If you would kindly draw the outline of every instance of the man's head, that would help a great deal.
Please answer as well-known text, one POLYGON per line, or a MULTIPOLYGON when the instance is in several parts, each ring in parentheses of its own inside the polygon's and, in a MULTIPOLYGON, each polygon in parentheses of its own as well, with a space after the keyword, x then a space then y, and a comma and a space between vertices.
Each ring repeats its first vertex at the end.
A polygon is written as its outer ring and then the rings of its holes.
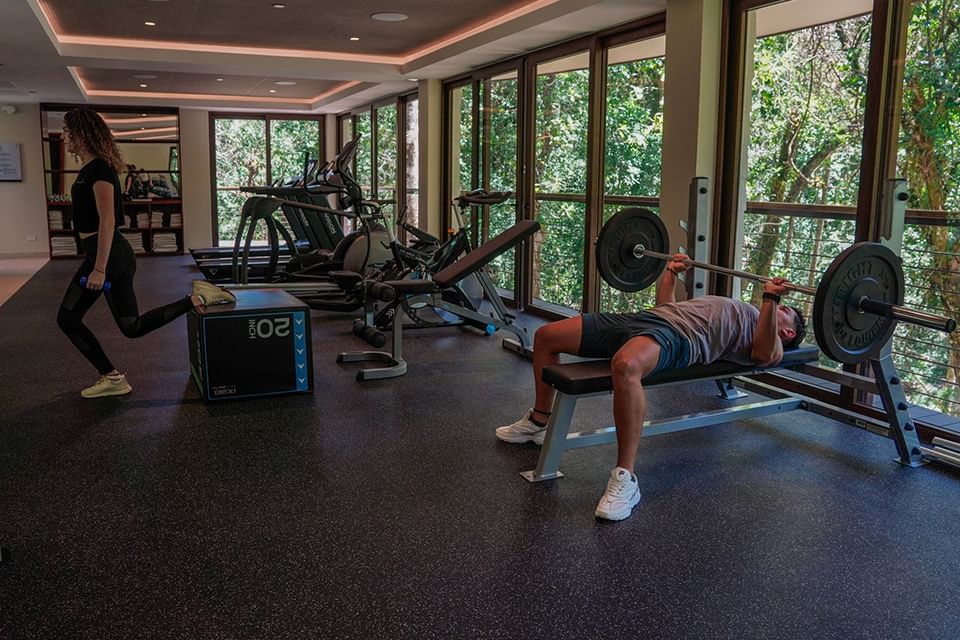
POLYGON ((795 307, 791 307, 786 305, 779 305, 777 310, 778 318, 778 333, 783 343, 784 350, 794 348, 802 342, 806 334, 806 325, 801 310, 795 307))

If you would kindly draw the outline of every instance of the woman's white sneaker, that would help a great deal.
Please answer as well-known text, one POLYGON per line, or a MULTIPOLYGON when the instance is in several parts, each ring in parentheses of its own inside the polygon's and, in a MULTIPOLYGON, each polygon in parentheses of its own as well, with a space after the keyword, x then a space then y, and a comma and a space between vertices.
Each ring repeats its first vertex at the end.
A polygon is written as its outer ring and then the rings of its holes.
POLYGON ((523 418, 509 425, 498 427, 496 430, 496 437, 503 441, 510 443, 519 443, 534 442, 539 445, 542 445, 546 432, 546 427, 537 425, 530 420, 531 412, 528 412, 523 418))
POLYGON ((130 393, 133 390, 122 373, 114 376, 103 376, 93 385, 81 391, 81 397, 89 399, 94 398, 125 395, 130 393))
POLYGON ((596 517, 615 521, 622 520, 630 516, 633 508, 639 503, 641 496, 637 480, 632 473, 622 467, 615 467, 612 471, 608 481, 606 490, 596 509, 596 517))

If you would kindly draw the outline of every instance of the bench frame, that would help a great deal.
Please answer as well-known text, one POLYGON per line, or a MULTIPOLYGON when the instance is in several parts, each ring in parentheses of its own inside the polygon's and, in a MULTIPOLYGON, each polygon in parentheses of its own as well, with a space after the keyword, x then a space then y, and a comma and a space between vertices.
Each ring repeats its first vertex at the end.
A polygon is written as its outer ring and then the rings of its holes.
MULTIPOLYGON (((564 477, 558 467, 564 451, 616 442, 616 429, 612 425, 598 429, 569 433, 577 401, 582 398, 606 395, 611 395, 613 391, 603 391, 594 393, 571 395, 558 391, 555 398, 537 466, 534 470, 521 472, 521 476, 532 483, 564 477)), ((736 420, 760 417, 805 408, 805 399, 800 397, 783 397, 724 408, 654 420, 644 422, 642 436, 646 437, 704 427, 736 420)), ((659 383, 646 386, 651 388, 715 379, 722 390, 732 385, 732 380, 728 374, 659 383)), ((720 396, 729 399, 738 398, 740 394, 725 395, 722 391, 720 396)))
MULTIPOLYGON (((686 379, 647 384, 646 388, 712 380, 717 382, 721 398, 736 399, 745 396, 738 389, 743 388, 766 395, 771 399, 719 409, 644 422, 642 438, 800 409, 807 410, 856 425, 887 436, 894 440, 898 455, 895 461, 910 468, 925 464, 925 454, 932 458, 920 445, 902 386, 888 345, 879 358, 870 361, 888 419, 887 424, 872 423, 853 411, 839 408, 805 396, 787 393, 751 379, 751 375, 786 369, 803 369, 803 362, 787 367, 757 368, 732 377, 729 373, 714 375, 699 375, 686 379)), ((521 476, 532 483, 560 478, 559 463, 564 452, 573 449, 617 442, 614 425, 594 430, 569 433, 576 404, 580 398, 613 394, 611 390, 579 394, 567 394, 557 390, 537 466, 534 470, 521 472, 521 476)))

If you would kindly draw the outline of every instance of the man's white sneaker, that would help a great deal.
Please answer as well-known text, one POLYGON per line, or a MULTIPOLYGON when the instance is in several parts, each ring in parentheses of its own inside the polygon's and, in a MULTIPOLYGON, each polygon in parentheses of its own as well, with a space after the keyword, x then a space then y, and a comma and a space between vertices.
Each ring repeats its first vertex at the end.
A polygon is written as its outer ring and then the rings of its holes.
POLYGON ((93 385, 81 391, 81 396, 88 399, 101 397, 125 395, 131 392, 132 388, 122 373, 114 376, 103 376, 93 385))
POLYGON ((235 303, 236 299, 235 295, 229 291, 216 286, 204 280, 194 280, 192 283, 192 293, 200 297, 203 301, 205 306, 210 305, 235 303))
POLYGON ((641 496, 637 480, 628 470, 616 466, 612 471, 608 481, 606 490, 599 503, 596 510, 596 517, 615 521, 622 520, 630 516, 633 507, 639 503, 641 496))
POLYGON ((546 432, 546 426, 542 427, 535 424, 530 420, 532 411, 526 414, 523 418, 509 425, 498 427, 496 430, 496 437, 503 441, 510 443, 517 443, 534 442, 539 445, 542 445, 546 432))

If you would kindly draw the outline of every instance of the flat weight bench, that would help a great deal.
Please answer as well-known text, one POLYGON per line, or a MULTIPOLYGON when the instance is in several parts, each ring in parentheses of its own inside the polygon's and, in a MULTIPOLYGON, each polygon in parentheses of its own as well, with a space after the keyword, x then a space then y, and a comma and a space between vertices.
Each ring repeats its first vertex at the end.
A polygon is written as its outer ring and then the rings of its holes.
MULTIPOLYGON (((475 322, 486 327, 488 334, 501 329, 512 333, 518 338, 515 342, 504 340, 504 347, 521 354, 531 353, 530 339, 525 329, 515 324, 511 316, 495 317, 453 303, 443 298, 443 290, 478 272, 498 256, 515 247, 540 230, 540 222, 527 220, 519 222, 433 275, 432 279, 418 279, 385 281, 369 291, 378 293, 384 301, 401 297, 408 306, 427 305, 475 322)), ((357 373, 357 379, 361 381, 396 377, 404 375, 407 370, 407 364, 403 357, 402 341, 404 312, 401 304, 393 316, 391 351, 365 351, 345 352, 338 355, 337 362, 380 362, 388 366, 363 369, 357 373)), ((497 295, 495 291, 488 291, 487 295, 497 295)))
MULTIPOLYGON (((616 442, 615 426, 595 430, 569 433, 576 403, 579 398, 610 394, 613 388, 610 360, 593 360, 544 367, 542 380, 556 389, 557 393, 536 469, 520 473, 524 478, 531 482, 554 479, 563 475, 558 469, 561 456, 567 450, 616 442)), ((777 369, 794 368, 818 360, 819 352, 815 346, 802 346, 785 352, 782 361, 775 367, 765 368, 724 361, 659 372, 644 379, 643 384, 646 388, 709 380, 716 380, 723 398, 741 397, 728 393, 729 386, 723 382, 737 376, 747 376, 777 369)), ((787 397, 762 401, 698 413, 675 416, 670 418, 646 421, 643 428, 643 437, 663 434, 803 408, 804 399, 799 397, 787 397)))

